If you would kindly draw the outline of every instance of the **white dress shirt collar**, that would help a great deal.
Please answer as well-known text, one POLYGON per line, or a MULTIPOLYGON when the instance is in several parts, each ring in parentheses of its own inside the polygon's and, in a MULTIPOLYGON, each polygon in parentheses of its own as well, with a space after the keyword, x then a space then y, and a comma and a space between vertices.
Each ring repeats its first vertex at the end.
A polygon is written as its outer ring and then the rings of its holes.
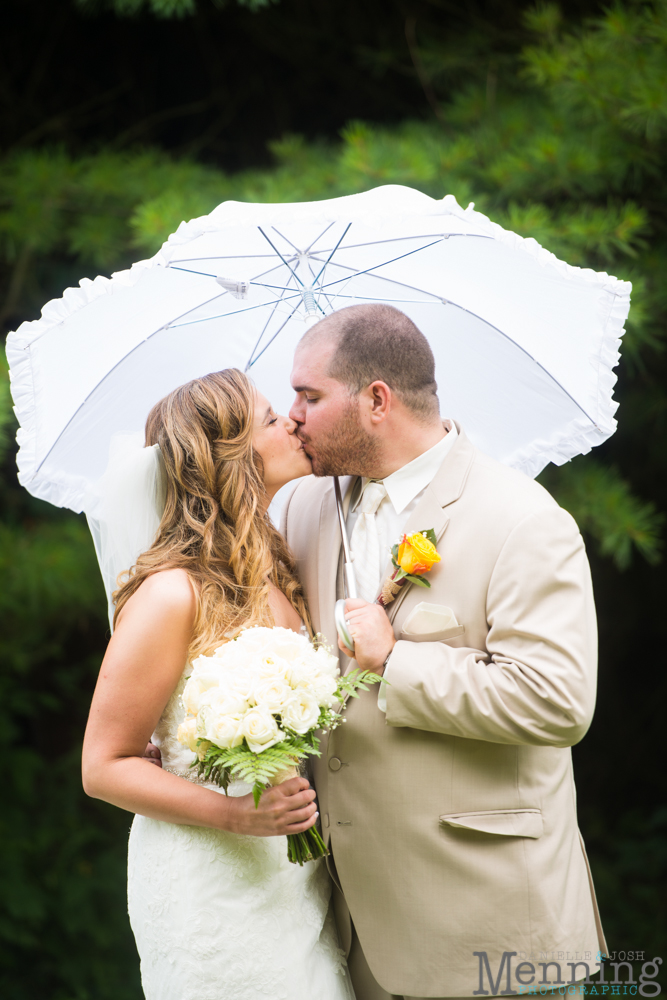
MULTIPOLYGON (((396 514, 400 515, 416 496, 430 484, 456 440, 458 434, 453 421, 447 419, 442 422, 448 432, 438 443, 401 468, 387 477, 382 481, 387 491, 387 494, 396 514)), ((369 480, 363 477, 360 492, 354 505, 355 509, 369 480)))

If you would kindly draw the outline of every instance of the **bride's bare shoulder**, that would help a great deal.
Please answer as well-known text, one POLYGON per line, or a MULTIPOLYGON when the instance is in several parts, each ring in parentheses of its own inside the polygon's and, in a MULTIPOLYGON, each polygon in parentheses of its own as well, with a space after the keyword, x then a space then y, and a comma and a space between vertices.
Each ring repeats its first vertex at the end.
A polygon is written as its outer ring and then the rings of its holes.
POLYGON ((160 598, 179 603, 183 602, 188 604, 195 601, 195 591, 191 577, 185 569, 179 568, 163 569, 152 574, 146 578, 138 589, 137 593, 143 592, 153 598, 160 598))
POLYGON ((192 622, 196 613, 196 596, 193 583, 189 575, 184 569, 174 568, 159 571, 146 578, 128 600, 119 617, 137 614, 144 615, 148 614, 152 618, 176 618, 192 622))

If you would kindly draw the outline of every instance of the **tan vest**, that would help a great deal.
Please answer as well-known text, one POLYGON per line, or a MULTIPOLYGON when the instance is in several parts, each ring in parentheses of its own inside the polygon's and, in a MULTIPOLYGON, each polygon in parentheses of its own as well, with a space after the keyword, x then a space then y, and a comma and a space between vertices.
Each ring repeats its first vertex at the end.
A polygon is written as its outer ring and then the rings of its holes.
MULTIPOLYGON (((569 962, 586 961, 594 972, 598 948, 605 949, 584 849, 578 829, 570 747, 585 735, 595 706, 596 624, 590 575, 583 542, 573 519, 535 482, 477 452, 462 432, 407 524, 406 531, 435 529, 442 561, 430 572, 431 590, 407 586, 388 610, 398 641, 388 666, 387 717, 377 707, 377 687, 346 703, 346 721, 325 742, 314 772, 324 835, 330 842, 342 891, 373 976, 387 992, 412 996, 469 996, 481 988, 493 992, 486 976, 480 987, 480 966, 496 977, 505 952, 518 953, 506 961, 500 990, 506 988, 507 962, 511 962, 511 988, 519 991, 514 969, 523 960, 536 966, 535 984, 544 977, 539 962, 560 961, 563 981, 571 981, 569 962), (422 600, 452 609, 464 631, 455 634, 402 635, 402 626, 411 610, 422 600)), ((299 567, 316 630, 335 646, 334 608, 340 549, 332 480, 310 477, 297 485, 284 512, 284 530, 299 567)), ((343 944, 349 943, 349 923, 344 908, 338 919, 343 944)), ((545 978, 553 982, 557 970, 551 965, 545 978)), ((581 965, 574 970, 576 981, 585 973, 581 965)))

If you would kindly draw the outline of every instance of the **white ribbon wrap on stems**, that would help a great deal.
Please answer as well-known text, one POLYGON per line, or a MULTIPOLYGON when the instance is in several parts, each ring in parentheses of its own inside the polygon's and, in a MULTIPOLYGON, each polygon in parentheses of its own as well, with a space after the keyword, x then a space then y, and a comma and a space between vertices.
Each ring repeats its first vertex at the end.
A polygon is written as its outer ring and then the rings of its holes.
POLYGON ((89 490, 85 498, 84 508, 94 543, 108 601, 110 623, 113 630, 113 611, 112 593, 118 588, 118 577, 132 567, 140 554, 150 548, 156 536, 164 510, 166 495, 166 474, 163 459, 158 445, 144 447, 144 434, 116 435, 112 440, 108 465, 103 475, 89 490))

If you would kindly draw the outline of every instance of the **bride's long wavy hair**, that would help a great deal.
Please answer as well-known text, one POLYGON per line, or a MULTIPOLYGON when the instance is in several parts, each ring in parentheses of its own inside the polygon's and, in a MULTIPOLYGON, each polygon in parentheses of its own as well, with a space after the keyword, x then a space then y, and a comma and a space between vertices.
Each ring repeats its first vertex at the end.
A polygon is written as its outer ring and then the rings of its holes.
POLYGON ((305 599, 287 545, 264 511, 266 502, 261 459, 253 448, 254 392, 250 380, 238 369, 228 369, 195 379, 173 391, 153 407, 146 422, 146 445, 159 444, 166 468, 166 504, 155 541, 138 559, 113 597, 115 602, 114 625, 122 608, 147 577, 159 571, 178 567, 186 570, 193 582, 198 604, 189 656, 207 653, 244 626, 275 624, 269 604, 270 582, 280 589, 310 629, 305 599))

